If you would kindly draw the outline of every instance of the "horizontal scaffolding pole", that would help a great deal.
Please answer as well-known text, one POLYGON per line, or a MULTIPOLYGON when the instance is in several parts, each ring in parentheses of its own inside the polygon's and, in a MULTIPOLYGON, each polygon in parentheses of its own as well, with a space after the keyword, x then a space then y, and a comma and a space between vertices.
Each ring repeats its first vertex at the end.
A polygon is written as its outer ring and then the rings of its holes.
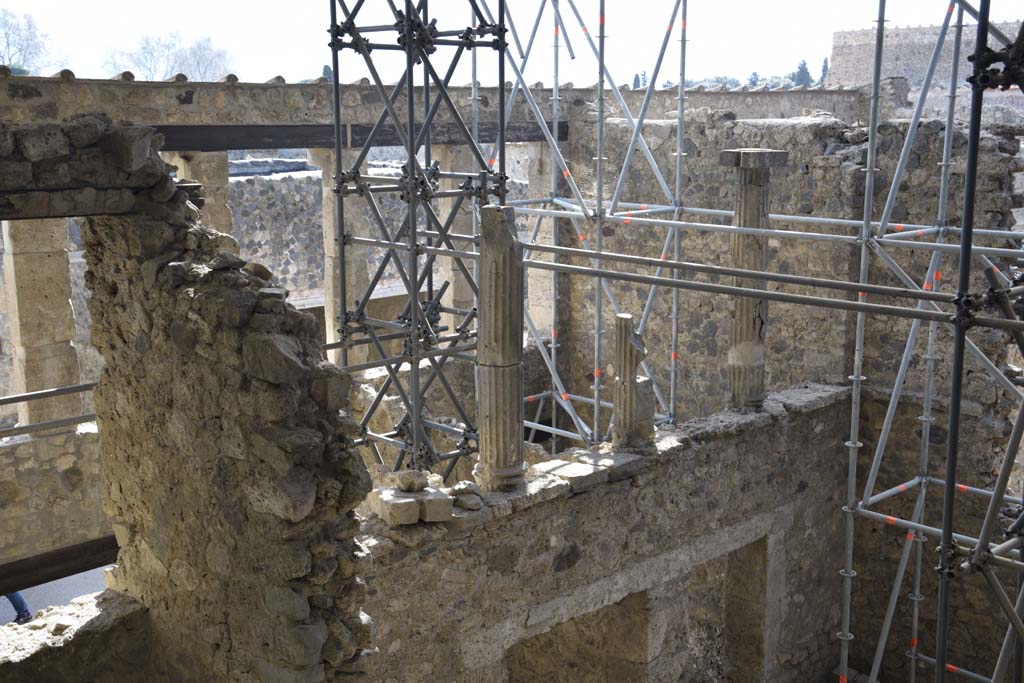
MULTIPOLYGON (((950 323, 954 322, 953 315, 933 310, 905 308, 891 305, 875 304, 741 287, 681 280, 557 263, 529 260, 523 262, 529 268, 593 277, 598 276, 610 280, 617 280, 662 286, 667 288, 761 299, 786 303, 904 318, 950 323)), ((1012 330, 1024 330, 1024 321, 1012 321, 999 318, 978 317, 973 319, 976 326, 1012 330)))
POLYGON ((0 439, 51 430, 74 425, 93 422, 97 419, 95 414, 84 414, 86 415, 68 417, 47 421, 14 426, 9 428, 0 429, 0 439))
POLYGON ((87 383, 23 393, 0 398, 0 406, 15 404, 31 401, 56 397, 78 393, 84 393, 90 391, 96 387, 97 383, 87 383))
POLYGON ((677 261, 661 258, 646 257, 609 252, 596 252, 592 250, 537 244, 529 246, 531 250, 593 260, 619 262, 675 270, 724 276, 750 278, 803 286, 829 288, 857 293, 864 292, 881 295, 918 300, 927 300, 945 303, 953 303, 956 298, 954 294, 877 285, 872 285, 779 273, 677 261))
MULTIPOLYGON (((906 520, 899 517, 879 513, 859 506, 854 512, 859 516, 885 523, 887 525, 919 533, 934 540, 942 538, 942 529, 906 520)), ((969 555, 977 545, 979 539, 954 532, 953 539, 961 546, 956 549, 964 555, 969 555)), ((996 564, 1024 571, 1024 562, 1003 557, 991 556, 988 561, 996 564)))
MULTIPOLYGON (((946 663, 946 670, 951 673, 966 679, 986 683, 992 683, 992 679, 952 664, 946 663)), ((910 658, 915 659, 919 659, 932 666, 935 666, 935 659, 931 657, 918 652, 910 658)))

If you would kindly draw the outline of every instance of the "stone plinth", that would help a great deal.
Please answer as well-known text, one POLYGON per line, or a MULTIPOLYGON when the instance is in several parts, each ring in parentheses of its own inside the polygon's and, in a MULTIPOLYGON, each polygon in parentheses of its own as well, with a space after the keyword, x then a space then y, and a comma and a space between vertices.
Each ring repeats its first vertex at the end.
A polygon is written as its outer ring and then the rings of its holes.
MULTIPOLYGON (((735 301, 728 362, 731 401, 734 408, 761 410, 765 395, 765 326, 767 322, 767 302, 761 298, 737 297, 735 301)), ((734 226, 753 228, 769 228, 768 205, 770 168, 784 166, 789 154, 784 151, 761 149, 735 149, 722 151, 720 159, 723 166, 736 168, 736 192, 734 226)), ((732 236, 732 267, 764 272, 767 267, 767 236, 737 233, 732 236)), ((765 282, 759 279, 738 277, 734 279, 737 286, 763 290, 765 282)))

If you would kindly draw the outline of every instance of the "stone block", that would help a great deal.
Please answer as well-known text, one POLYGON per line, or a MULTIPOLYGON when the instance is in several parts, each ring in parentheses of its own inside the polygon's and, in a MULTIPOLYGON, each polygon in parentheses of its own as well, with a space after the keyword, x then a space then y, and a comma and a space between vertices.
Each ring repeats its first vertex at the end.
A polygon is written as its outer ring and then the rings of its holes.
POLYGON ((50 158, 69 155, 70 150, 69 143, 59 125, 51 124, 23 127, 16 132, 17 146, 23 157, 30 162, 34 162, 50 158))
POLYGON ((431 522, 445 522, 453 519, 453 498, 442 490, 432 487, 427 487, 420 491, 410 492, 401 491, 396 485, 372 490, 367 499, 369 509, 391 525, 413 524, 418 521, 431 522))
POLYGON ((608 481, 609 472, 606 468, 580 462, 574 462, 563 460, 552 460, 531 466, 531 471, 541 473, 554 475, 567 482, 574 493, 590 489, 599 484, 608 481))
POLYGON ((70 303, 71 291, 69 263, 67 252, 4 254, 4 273, 7 287, 8 311, 11 317, 11 339, 16 346, 40 346, 73 339, 75 334, 73 311, 70 303))
POLYGON ((79 148, 87 147, 96 143, 108 126, 107 122, 98 117, 89 115, 77 116, 63 125, 64 132, 73 147, 79 148))
POLYGON ((155 132, 152 128, 138 127, 119 127, 101 139, 101 147, 110 155, 121 170, 131 173, 142 168, 150 158, 153 138, 155 132))
MULTIPOLYGON (((80 380, 80 367, 78 355, 72 342, 67 341, 43 346, 29 347, 16 346, 14 350, 14 390, 18 393, 34 391, 78 384, 80 380)), ((19 404, 19 420, 23 423, 39 422, 82 414, 82 394, 73 394, 59 397, 37 400, 19 404)))
POLYGON ((416 500, 406 496, 400 496, 401 492, 397 488, 390 487, 371 491, 367 498, 367 503, 371 511, 379 516, 384 521, 391 526, 413 524, 418 522, 420 517, 419 504, 416 500))
POLYGON ((438 522, 449 521, 453 514, 453 498, 441 490, 432 487, 428 487, 415 494, 419 505, 420 519, 425 522, 438 522))
POLYGON ((68 228, 67 219, 42 219, 18 221, 3 221, 4 252, 14 254, 59 252, 68 251, 68 228))
POLYGON ((572 458, 577 462, 596 467, 605 468, 608 472, 608 481, 615 481, 630 477, 649 466, 650 462, 641 456, 627 453, 603 453, 595 454, 585 451, 579 451, 572 458))
POLYGON ((32 172, 32 167, 30 163, 18 161, 0 160, 0 189, 5 191, 26 189, 31 186, 32 172))

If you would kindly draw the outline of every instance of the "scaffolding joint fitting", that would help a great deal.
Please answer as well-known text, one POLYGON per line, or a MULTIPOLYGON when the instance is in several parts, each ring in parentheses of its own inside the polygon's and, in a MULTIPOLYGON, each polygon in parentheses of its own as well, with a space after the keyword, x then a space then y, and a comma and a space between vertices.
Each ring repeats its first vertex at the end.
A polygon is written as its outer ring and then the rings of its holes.
MULTIPOLYGON (((420 54, 425 55, 433 54, 437 49, 435 42, 438 36, 438 31, 435 19, 431 19, 429 23, 425 23, 415 14, 407 16, 400 10, 395 13, 396 18, 395 29, 399 33, 398 44, 407 49, 411 46, 415 47, 420 54)), ((418 53, 414 63, 420 64, 422 60, 418 53)))

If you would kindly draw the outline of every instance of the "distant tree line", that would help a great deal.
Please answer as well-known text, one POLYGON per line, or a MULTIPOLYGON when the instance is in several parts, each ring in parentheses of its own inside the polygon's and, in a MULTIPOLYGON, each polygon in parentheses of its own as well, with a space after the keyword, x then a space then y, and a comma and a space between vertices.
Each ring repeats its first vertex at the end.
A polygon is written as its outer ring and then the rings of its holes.
MULTIPOLYGON (((795 71, 783 76, 774 76, 764 77, 756 72, 751 73, 743 83, 750 87, 757 87, 764 86, 770 88, 823 85, 829 70, 829 61, 826 57, 823 62, 819 78, 815 80, 810 73, 806 60, 801 60, 795 71)), ((686 79, 685 87, 697 87, 734 89, 741 85, 740 79, 729 76, 714 76, 696 80, 686 79)), ((649 86, 646 71, 634 75, 632 89, 643 89, 649 86)), ((676 87, 676 83, 665 81, 660 88, 664 89, 676 87)))

